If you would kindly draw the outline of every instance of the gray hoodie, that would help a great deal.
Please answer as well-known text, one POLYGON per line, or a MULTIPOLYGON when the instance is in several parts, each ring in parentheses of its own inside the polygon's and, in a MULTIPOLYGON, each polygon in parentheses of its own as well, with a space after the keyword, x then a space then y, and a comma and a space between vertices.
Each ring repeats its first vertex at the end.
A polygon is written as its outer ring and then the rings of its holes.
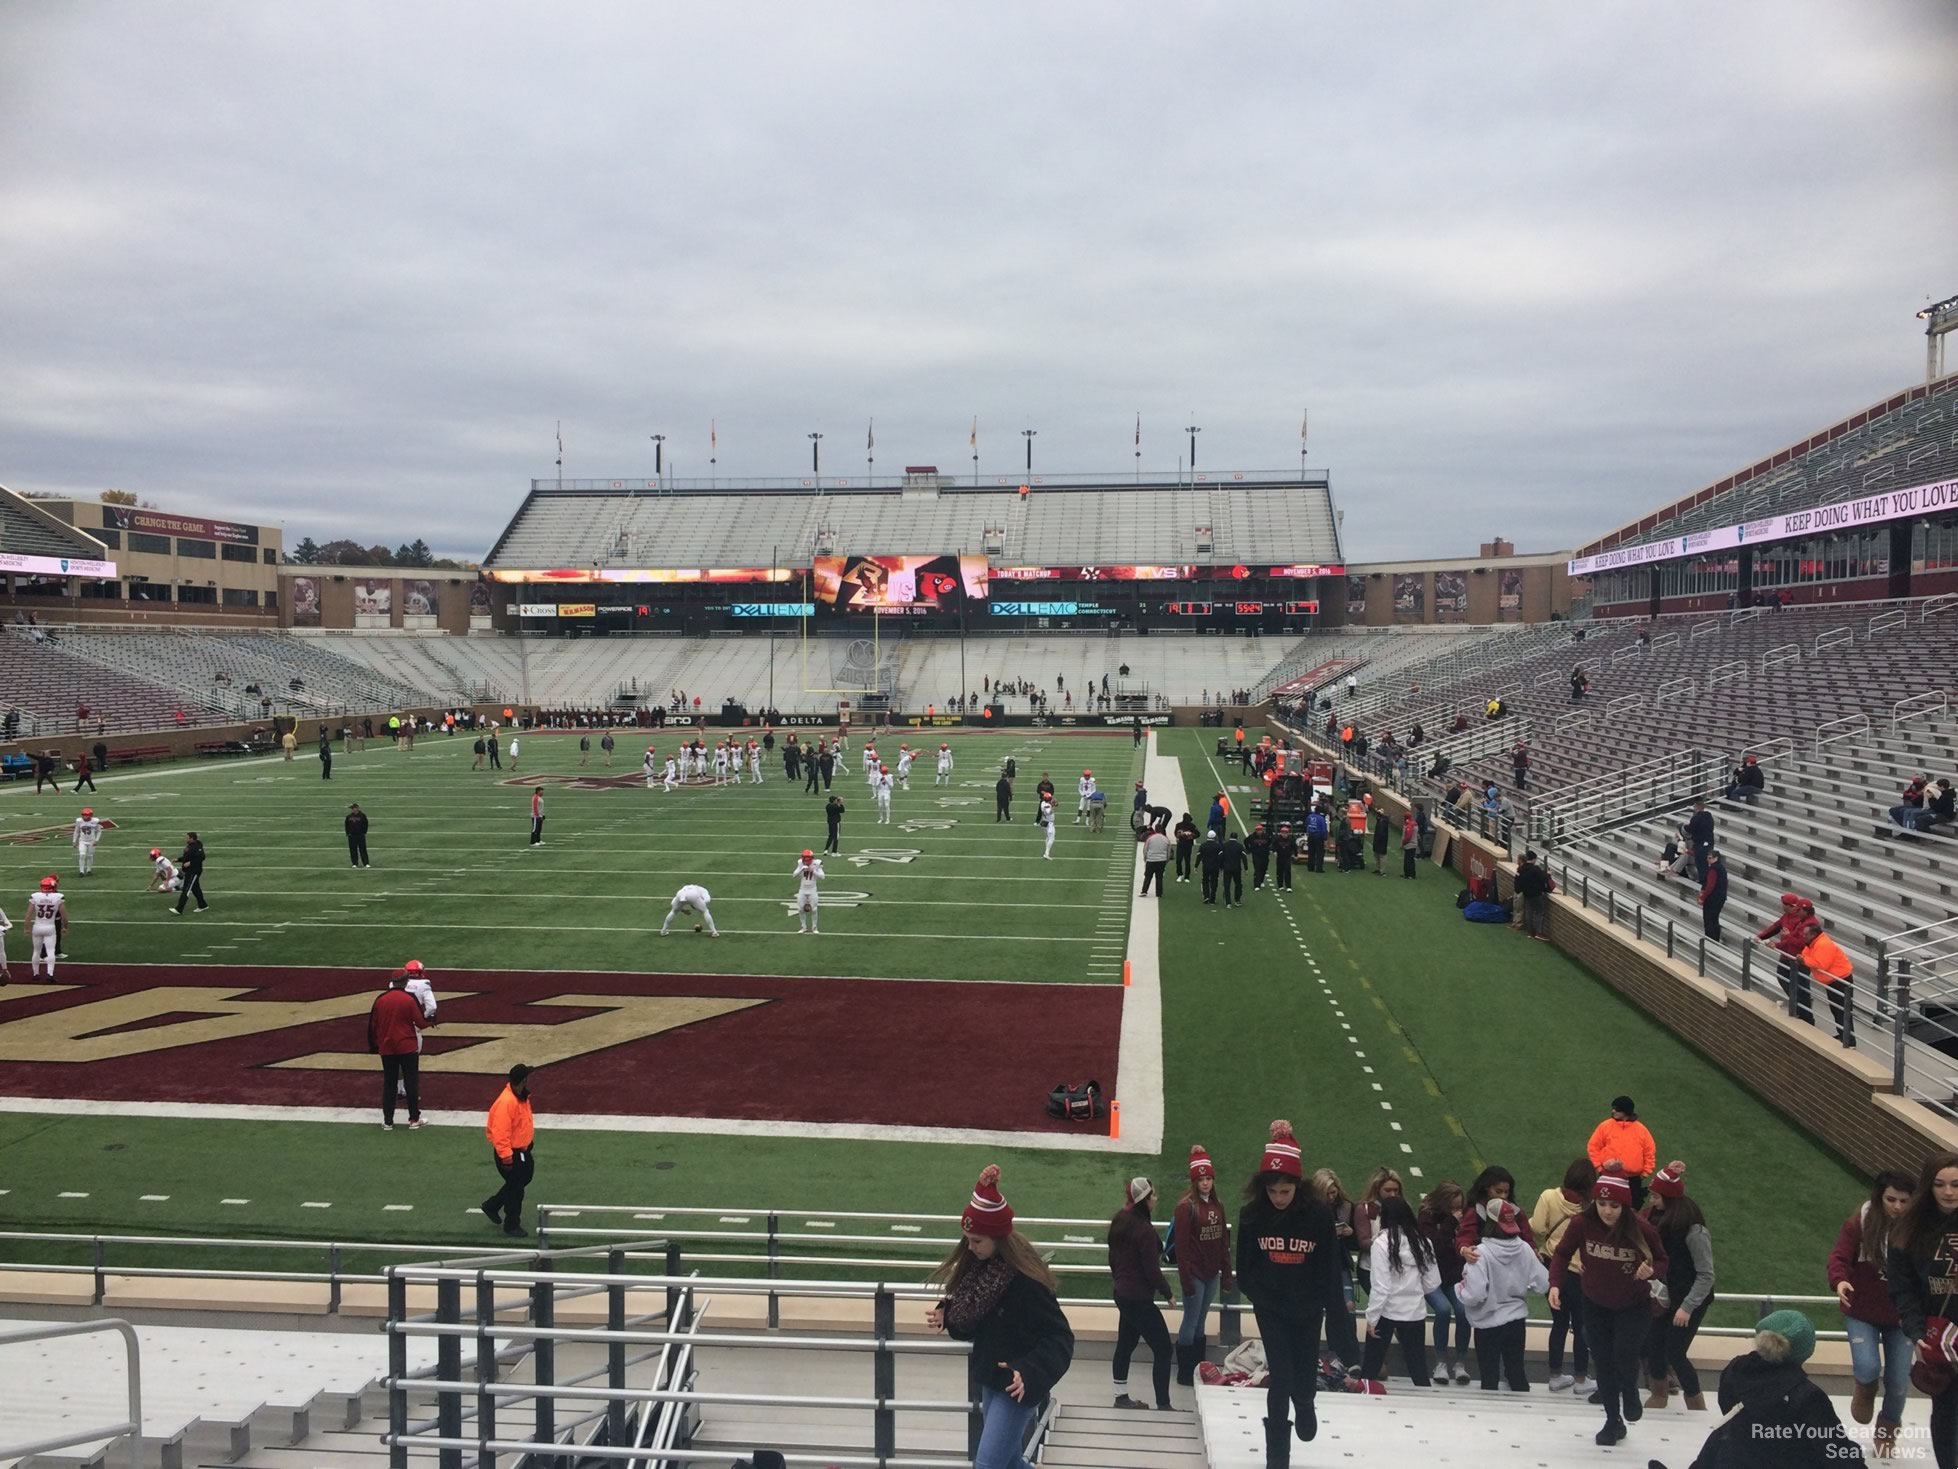
POLYGON ((1457 1292, 1471 1325, 1482 1330, 1527 1318, 1529 1292, 1546 1293, 1549 1283, 1547 1268, 1531 1246, 1519 1237, 1496 1235, 1483 1238, 1477 1245, 1478 1259, 1466 1266, 1457 1292))

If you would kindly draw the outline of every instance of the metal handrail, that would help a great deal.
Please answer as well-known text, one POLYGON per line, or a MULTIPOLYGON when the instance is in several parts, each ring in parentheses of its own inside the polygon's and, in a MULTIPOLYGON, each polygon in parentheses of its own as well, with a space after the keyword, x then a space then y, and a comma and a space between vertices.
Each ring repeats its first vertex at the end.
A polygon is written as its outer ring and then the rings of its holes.
POLYGON ((129 1469, 141 1469, 143 1461, 140 1348, 133 1326, 117 1317, 96 1320, 46 1324, 0 1331, 0 1346, 112 1331, 123 1337, 128 1387, 128 1418, 120 1424, 98 1425, 82 1431, 21 1443, 0 1443, 0 1460, 28 1457, 105 1438, 127 1437, 129 1469))
POLYGON ((1946 714, 1949 707, 1947 695, 1941 690, 1932 690, 1897 701, 1892 707, 1890 723, 1893 728, 1909 720, 1929 714, 1946 714))
POLYGON ((1824 723, 1815 729, 1815 748, 1818 753, 1828 745, 1860 735, 1868 735, 1871 731, 1870 722, 1865 715, 1857 714, 1824 723))

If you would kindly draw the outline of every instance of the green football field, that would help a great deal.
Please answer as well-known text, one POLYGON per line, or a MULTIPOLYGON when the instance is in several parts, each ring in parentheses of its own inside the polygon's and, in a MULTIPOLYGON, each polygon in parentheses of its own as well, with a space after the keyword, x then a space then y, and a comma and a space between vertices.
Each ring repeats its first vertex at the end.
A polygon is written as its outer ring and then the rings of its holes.
MULTIPOLYGON (((1063 824, 1052 863, 1042 863, 1029 801, 1032 781, 1050 769, 1070 813, 1073 776, 1091 764, 1120 815, 1144 761, 1127 739, 1027 730, 955 739, 955 785, 937 788, 924 760, 879 827, 854 757, 835 785, 849 803, 840 858, 831 858, 821 939, 798 937, 787 900, 796 853, 822 844, 821 800, 782 783, 677 793, 545 786, 547 846, 527 847, 529 790, 474 770, 464 740, 423 740, 411 757, 375 742, 321 780, 316 760, 188 764, 104 778, 94 807, 113 822, 93 878, 77 878, 64 830, 81 800, 0 790, 0 903, 14 918, 41 873, 60 872, 74 912, 73 960, 196 965, 221 979, 226 964, 389 967, 416 956, 442 974, 490 968, 1120 984, 1134 849, 1120 818, 1099 835, 1063 824), (210 848, 208 915, 174 917, 144 887, 151 845, 174 854, 193 827, 210 848), (673 889, 692 880, 710 886, 723 939, 655 935, 673 889), (340 820, 352 799, 370 811, 373 869, 349 869, 340 820), (991 783, 1009 753, 1021 775, 1012 826, 993 823, 991 783)), ((1165 1132, 1160 1156, 782 1136, 551 1130, 549 1089, 540 1091, 537 1201, 956 1212, 984 1162, 1000 1162, 1014 1206, 1031 1215, 1107 1216, 1136 1171, 1176 1188, 1191 1142, 1206 1143, 1233 1193, 1274 1115, 1294 1121, 1311 1164, 1334 1167, 1354 1190, 1379 1163, 1401 1169, 1411 1193, 1498 1161, 1516 1173, 1526 1203, 1560 1176, 1616 1093, 1633 1093, 1664 1157, 1682 1157, 1714 1228, 1723 1291, 1817 1292, 1836 1226, 1864 1190, 1859 1177, 1786 1120, 1556 951, 1458 917, 1453 876, 1429 865, 1413 881, 1298 869, 1294 893, 1250 892, 1241 911, 1199 905, 1197 886, 1171 884, 1159 910, 1165 1132)), ((78 1114, 53 1099, 0 1113, 0 1222, 9 1228, 477 1243, 488 1231, 462 1214, 491 1184, 477 1128, 436 1126, 416 1134, 328 1122, 78 1114)), ((1209 731, 1163 731, 1158 750, 1177 760, 1191 809, 1244 780, 1217 768, 1209 731)), ((643 741, 622 743, 615 768, 579 770, 575 737, 523 737, 521 776, 634 775, 643 741)), ((996 1021, 955 1035, 927 1026, 892 1064, 912 1077, 937 1047, 1014 1048, 1017 1016, 1003 1000, 996 1021)), ((6 1064, 8 998, 23 994, 25 934, 9 935, 15 985, 0 991, 0 1067, 6 1064)))

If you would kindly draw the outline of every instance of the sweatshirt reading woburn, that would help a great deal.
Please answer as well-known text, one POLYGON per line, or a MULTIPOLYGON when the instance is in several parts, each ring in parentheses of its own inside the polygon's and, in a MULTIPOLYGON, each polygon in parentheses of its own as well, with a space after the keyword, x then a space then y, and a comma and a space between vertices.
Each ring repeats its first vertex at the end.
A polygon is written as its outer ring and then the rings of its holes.
POLYGON ((1278 1211, 1263 1195, 1243 1207, 1236 1224, 1236 1283, 1258 1312, 1284 1319, 1301 1320, 1319 1316, 1332 1300, 1338 1283, 1340 1251, 1331 1212, 1301 1188, 1290 1207, 1278 1211))

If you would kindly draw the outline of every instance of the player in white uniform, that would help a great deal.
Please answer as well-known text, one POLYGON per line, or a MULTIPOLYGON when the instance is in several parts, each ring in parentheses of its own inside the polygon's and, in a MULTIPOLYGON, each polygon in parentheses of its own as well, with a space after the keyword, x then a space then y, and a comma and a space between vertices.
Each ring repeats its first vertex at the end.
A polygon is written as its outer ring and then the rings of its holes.
POLYGON ((863 768, 867 776, 874 775, 880 763, 875 749, 874 742, 867 742, 862 752, 863 768))
POLYGON ((669 793, 678 788, 679 782, 679 765, 675 757, 670 756, 665 760, 663 789, 669 793))
POLYGON ((518 736, 512 735, 509 752, 510 756, 509 770, 516 772, 519 766, 520 752, 520 741, 518 736))
POLYGON ((694 924, 695 933, 704 930, 712 937, 719 937, 710 912, 711 896, 706 888, 691 884, 680 888, 673 897, 668 913, 660 931, 660 936, 667 936, 672 921, 684 911, 697 914, 701 921, 694 924))
POLYGON ((103 823, 95 815, 92 808, 85 807, 74 823, 72 841, 77 853, 78 872, 82 875, 92 875, 95 848, 103 830, 103 823))
POLYGON ((1057 814, 1054 801, 1051 797, 1041 799, 1037 821, 1044 829, 1045 834, 1043 856, 1047 860, 1051 860, 1055 836, 1057 814))
POLYGON ((148 891, 169 893, 178 890, 180 879, 176 866, 160 848, 151 848, 149 854, 153 866, 148 891))
POLYGON ((657 779, 658 769, 654 747, 648 746, 642 762, 642 771, 645 787, 649 789, 654 787, 657 779))
POLYGON ((49 874, 41 880, 39 888, 28 900, 31 941, 30 950, 30 977, 38 977, 41 963, 45 958, 47 977, 51 981, 55 976, 55 962, 64 943, 67 918, 64 898, 58 889, 58 877, 49 874))
POLYGON ((713 765, 715 786, 728 784, 729 752, 726 744, 723 740, 715 745, 713 765))
POLYGON ((763 765, 762 759, 763 753, 759 743, 751 739, 747 746, 747 759, 751 784, 760 784, 764 782, 763 765))
MULTIPOLYGON (((435 1024, 438 1003, 424 965, 418 960, 410 959, 398 973, 408 977, 404 988, 416 1002, 429 1026, 435 1024)), ((397 1095, 407 1096, 406 1076, 397 1079, 397 1095)), ((423 1049, 423 1036, 421 1027, 416 1029, 417 1053, 423 1049)))
POLYGON ((935 785, 948 786, 954 763, 950 745, 942 742, 937 756, 935 785))
POLYGON ((897 769, 897 780, 902 789, 909 790, 909 775, 914 759, 914 754, 907 745, 901 745, 897 769))
POLYGON ((826 876, 821 862, 809 848, 804 850, 793 874, 797 882, 796 908, 799 922, 799 932, 820 933, 818 916, 819 904, 818 883, 826 876))
POLYGON ((5 935, 10 932, 12 926, 4 912, 0 910, 0 983, 5 983, 10 977, 5 951, 5 935))
POLYGON ((880 766, 877 772, 872 777, 872 788, 878 812, 877 824, 889 824, 891 819, 891 799, 893 784, 893 779, 887 767, 880 766))
POLYGON ((1077 784, 1078 796, 1077 814, 1074 820, 1076 824, 1086 824, 1089 816, 1090 799, 1097 788, 1091 770, 1084 770, 1077 784))

